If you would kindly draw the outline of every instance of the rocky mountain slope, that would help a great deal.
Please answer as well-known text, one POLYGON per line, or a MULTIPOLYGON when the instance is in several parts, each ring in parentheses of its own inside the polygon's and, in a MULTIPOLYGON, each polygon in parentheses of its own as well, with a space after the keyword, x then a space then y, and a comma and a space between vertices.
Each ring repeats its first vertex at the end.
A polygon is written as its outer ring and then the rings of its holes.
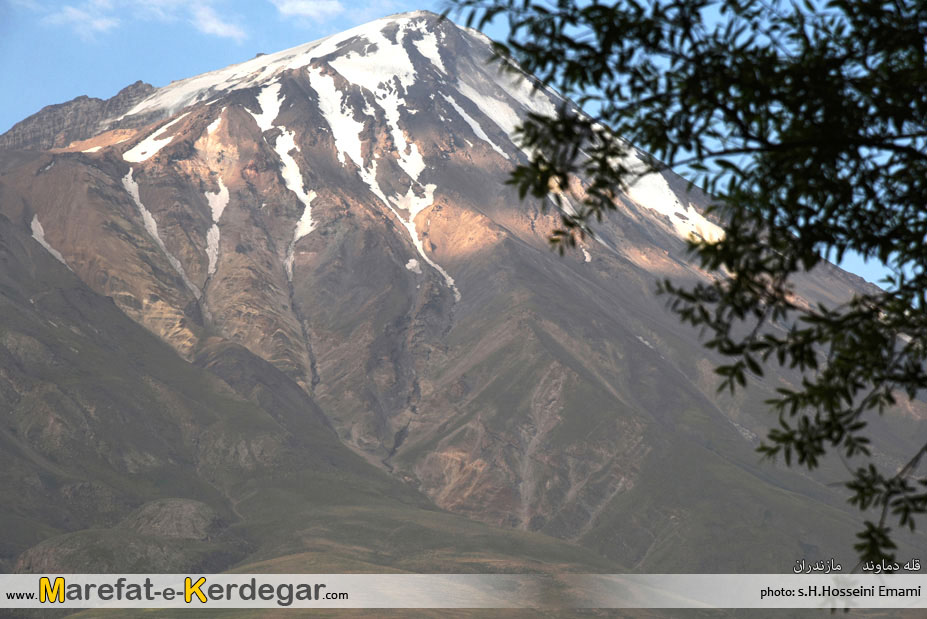
POLYGON ((282 373, 238 345, 215 338, 203 344, 193 366, 121 312, 110 299, 93 292, 16 225, 0 215, 0 400, 4 413, 0 433, 0 569, 4 572, 155 572, 220 571, 236 564, 275 560, 275 564, 327 571, 488 571, 498 564, 515 571, 621 569, 577 546, 536 534, 495 529, 435 509, 426 497, 365 462, 341 444, 327 420, 308 395, 282 373))
POLYGON ((107 121, 122 115, 155 90, 150 84, 139 81, 122 90, 110 99, 104 100, 82 96, 66 103, 47 106, 36 114, 16 124, 0 137, 0 148, 37 149, 47 149, 66 146, 73 142, 94 136, 105 130, 107 121))
MULTIPOLYGON (((714 358, 700 347, 696 333, 678 323, 654 292, 654 280, 668 276, 682 282, 711 276, 689 262, 684 239, 722 233, 702 215, 706 200, 673 174, 651 176, 634 186, 593 240, 561 258, 546 247, 557 219, 540 204, 521 203, 505 181, 512 164, 525 156, 512 137, 526 112, 551 112, 560 100, 523 77, 487 65, 488 39, 427 12, 386 17, 329 38, 148 91, 139 85, 130 101, 77 120, 45 110, 0 138, 6 149, 0 179, 0 210, 16 233, 33 236, 25 270, 44 246, 59 275, 88 288, 174 349, 175 363, 215 390, 251 402, 250 412, 223 400, 203 404, 202 419, 190 413, 157 421, 191 445, 182 465, 241 489, 243 471, 269 466, 284 479, 294 470, 314 469, 318 452, 336 451, 332 469, 341 472, 350 446, 353 470, 391 501, 404 496, 490 524, 545 534, 584 545, 591 558, 642 570, 779 571, 801 556, 850 555, 857 518, 829 482, 842 479, 843 468, 829 465, 815 479, 758 462, 754 449, 769 420, 762 401, 771 390, 797 378, 782 371, 736 400, 715 394, 714 358), (221 448, 194 439, 203 425, 274 423, 287 410, 286 432, 217 438, 221 448)), ((122 507, 28 530, 31 541, 101 523, 127 530, 188 515, 204 532, 235 515, 211 505, 142 504, 145 495, 120 498, 122 507)), ((891 414, 893 422, 875 436, 879 460, 891 467, 924 429, 925 406, 917 401, 891 414)), ((811 302, 843 300, 866 283, 831 266, 802 278, 797 292, 811 302)), ((35 411, 16 388, 9 397, 23 421, 41 435, 53 430, 56 404, 35 411)), ((119 429, 109 439, 73 438, 76 460, 121 452, 119 429)), ((107 405, 138 433, 148 415, 121 401, 107 405)), ((139 450, 126 461, 169 463, 167 452, 139 450)), ((192 485, 165 498, 193 498, 214 491, 192 485)), ((127 372, 136 349, 113 338, 127 372)), ((44 440, 29 434, 16 439, 33 451, 44 440)), ((584 179, 577 179, 567 200, 582 200, 584 179)), ((150 384, 146 377, 132 374, 123 384, 150 384)), ((56 494, 27 517, 65 499, 56 494)), ((236 537, 227 556, 245 557, 236 537)), ((24 567, 40 552, 33 548, 19 562, 24 567)), ((237 514, 246 529, 257 516, 237 514)), ((88 484, 104 472, 83 472, 88 484)))

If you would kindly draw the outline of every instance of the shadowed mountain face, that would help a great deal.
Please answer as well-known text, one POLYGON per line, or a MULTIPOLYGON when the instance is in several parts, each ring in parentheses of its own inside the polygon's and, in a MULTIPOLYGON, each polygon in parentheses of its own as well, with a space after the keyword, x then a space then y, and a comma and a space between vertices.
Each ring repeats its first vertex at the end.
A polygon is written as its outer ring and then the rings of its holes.
MULTIPOLYGON (((581 544, 592 563, 657 571, 781 571, 801 557, 850 556, 857 517, 827 482, 842 480, 845 470, 827 466, 816 479, 758 462, 754 449, 770 420, 761 401, 797 377, 779 372, 737 399, 716 395, 712 358, 654 295, 654 281, 668 276, 681 283, 707 277, 685 253, 685 238, 722 234, 702 213, 707 199, 672 174, 649 176, 633 187, 594 239, 562 258, 548 250, 546 239, 558 221, 539 204, 521 203, 505 182, 509 169, 526 156, 512 138, 526 112, 552 113, 560 98, 488 63, 489 40, 426 12, 390 16, 326 39, 149 91, 139 86, 129 107, 98 106, 77 128, 45 110, 0 142, 32 150, 5 150, 0 169, 0 203, 17 275, 2 289, 3 299, 37 327, 24 328, 2 313, 3 396, 18 413, 2 457, 16 459, 10 483, 34 485, 31 511, 11 515, 29 542, 10 542, 5 561, 35 543, 19 560, 20 569, 34 569, 67 544, 102 544, 92 533, 54 534, 105 527, 133 539, 158 539, 177 522, 203 546, 202 566, 285 555, 285 544, 264 537, 268 513, 293 485, 324 470, 364 487, 348 502, 359 509, 386 510, 378 501, 398 501, 394 520, 462 524, 433 506, 493 525, 536 532, 581 544), (69 314, 70 326, 49 328, 35 295, 61 302, 69 289, 107 310, 69 314), (124 387, 93 390, 74 376, 78 369, 124 387), (76 329, 83 333, 97 356, 67 352, 76 329), (52 373, 44 346, 75 355, 52 373), (43 470, 73 465, 78 481, 66 482, 43 470), (151 491, 112 489, 141 474, 151 491), (88 395, 61 395, 68 388, 115 395, 98 403, 88 395), (138 367, 169 368, 177 384, 138 367), (67 483, 109 498, 91 501, 67 483), (184 490, 162 490, 174 473, 184 490), (171 361, 135 362, 149 353, 171 361), (31 281, 23 272, 54 273, 31 281)), ((894 413, 875 439, 879 462, 898 463, 923 427, 924 405, 917 401, 894 413)), ((838 303, 867 284, 832 266, 800 279, 796 293, 810 302, 838 303)), ((323 493, 314 521, 321 531, 342 503, 323 493)), ((582 200, 584 179, 577 179, 566 201, 582 200)), ((534 537, 569 555, 576 547, 534 537)))

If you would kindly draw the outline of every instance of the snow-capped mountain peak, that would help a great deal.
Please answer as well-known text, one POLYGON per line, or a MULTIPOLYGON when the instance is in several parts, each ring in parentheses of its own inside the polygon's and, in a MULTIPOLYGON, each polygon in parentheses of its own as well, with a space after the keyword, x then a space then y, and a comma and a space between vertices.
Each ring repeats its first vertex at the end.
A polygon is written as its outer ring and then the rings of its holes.
POLYGON ((388 76, 395 76, 407 87, 414 78, 415 70, 403 49, 406 37, 415 32, 410 40, 417 51, 434 63, 438 70, 445 72, 438 40, 442 31, 440 26, 457 27, 448 22, 442 22, 438 15, 425 11, 416 11, 385 17, 324 38, 271 54, 262 54, 250 60, 214 71, 174 82, 156 91, 129 110, 124 117, 161 111, 171 114, 195 103, 206 102, 233 91, 262 86, 274 81, 284 71, 301 69, 327 57, 337 58, 342 54, 346 57, 363 58, 361 62, 341 63, 345 78, 359 85, 374 86, 388 76))

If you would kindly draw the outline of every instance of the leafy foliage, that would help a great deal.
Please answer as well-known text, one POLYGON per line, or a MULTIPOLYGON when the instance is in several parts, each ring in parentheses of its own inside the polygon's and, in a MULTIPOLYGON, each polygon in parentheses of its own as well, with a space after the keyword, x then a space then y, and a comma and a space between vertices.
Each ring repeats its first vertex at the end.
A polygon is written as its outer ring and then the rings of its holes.
POLYGON ((917 475, 927 444, 898 472, 884 473, 868 463, 867 424, 901 395, 914 399, 927 387, 927 164, 927 1, 840 0, 792 2, 773 0, 619 0, 615 1, 455 0, 451 5, 477 27, 506 18, 510 33, 505 43, 495 43, 498 60, 531 73, 578 104, 563 103, 554 119, 532 114, 520 130, 521 141, 534 154, 510 179, 522 194, 542 198, 565 188, 573 175, 588 178, 587 197, 577 212, 560 209, 563 226, 551 240, 561 248, 592 232, 591 223, 615 207, 617 196, 641 175, 673 166, 713 195, 715 213, 726 229, 724 239, 689 243, 702 265, 722 276, 687 289, 666 281, 659 285, 682 320, 704 330, 706 346, 731 359, 718 369, 723 389, 736 390, 771 363, 798 370, 804 376, 798 389, 780 389, 771 404, 779 419, 759 451, 814 469, 828 452, 866 460, 847 484, 853 505, 881 510, 878 522, 867 522, 856 547, 863 559, 893 558, 892 525, 914 528, 916 515, 927 512, 927 484, 917 475), (830 259, 840 261, 848 251, 879 262, 889 271, 881 290, 873 290, 836 307, 806 307, 796 302, 790 277, 830 259), (644 170, 631 164, 630 143, 649 152, 644 170))

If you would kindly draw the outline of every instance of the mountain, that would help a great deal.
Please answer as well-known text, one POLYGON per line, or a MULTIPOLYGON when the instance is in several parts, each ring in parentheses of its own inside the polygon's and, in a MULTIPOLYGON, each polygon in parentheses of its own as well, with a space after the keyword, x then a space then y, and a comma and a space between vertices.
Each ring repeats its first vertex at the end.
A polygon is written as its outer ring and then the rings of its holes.
MULTIPOLYGON (((736 399, 717 394, 712 368, 718 361, 653 293, 658 278, 689 282, 710 278, 686 254, 686 238, 722 234, 704 212, 708 198, 671 173, 650 176, 633 186, 592 239, 562 258, 549 250, 547 238, 559 222, 543 204, 521 202, 505 181, 512 166, 526 156, 514 140, 514 129, 527 112, 551 113, 562 100, 526 75, 498 72, 486 36, 423 11, 386 17, 337 35, 155 89, 137 83, 105 103, 82 99, 45 109, 0 137, 0 210, 6 242, 1 380, 10 489, 30 500, 4 515, 17 533, 2 540, 5 564, 20 569, 67 565, 106 570, 111 530, 139 543, 139 567, 166 555, 168 523, 185 522, 203 549, 183 560, 216 569, 299 552, 323 552, 320 565, 389 565, 402 569, 460 569, 472 552, 480 570, 494 551, 519 568, 547 561, 590 569, 699 572, 782 571, 798 558, 839 555, 849 564, 859 517, 832 484, 847 475, 841 463, 828 463, 816 477, 759 462, 754 450, 771 419, 762 400, 799 377, 777 371, 736 399), (413 559, 381 539, 422 540, 413 559)), ((877 461, 891 467, 914 449, 927 409, 916 400, 888 414, 891 422, 874 429, 877 461)), ((840 302, 869 284, 828 264, 796 281, 796 296, 808 302, 840 302)), ((564 200, 583 200, 584 179, 577 178, 564 200)))
POLYGON ((436 509, 425 496, 366 462, 341 444, 330 424, 308 394, 283 373, 235 343, 216 337, 202 343, 192 364, 120 311, 112 299, 94 292, 20 226, 0 214, 0 398, 4 413, 0 433, 0 571, 86 573, 221 571, 237 564, 247 571, 429 571, 466 572, 474 571, 615 570, 622 566, 592 555, 579 546, 534 533, 494 529, 436 509))

